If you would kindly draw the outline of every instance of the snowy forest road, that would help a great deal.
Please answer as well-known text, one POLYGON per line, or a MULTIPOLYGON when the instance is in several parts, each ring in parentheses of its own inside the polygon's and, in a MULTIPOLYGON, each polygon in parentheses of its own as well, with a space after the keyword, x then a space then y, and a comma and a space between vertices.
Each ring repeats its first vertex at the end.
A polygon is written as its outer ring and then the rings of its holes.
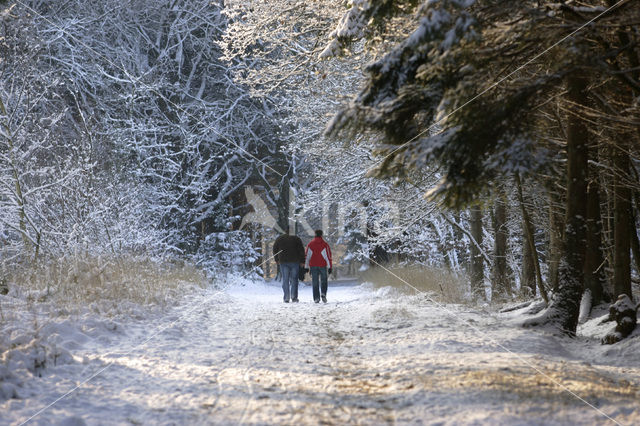
POLYGON ((313 304, 309 286, 302 287, 299 304, 284 304, 279 286, 247 282, 221 292, 213 289, 164 315, 160 320, 144 320, 125 326, 116 342, 123 350, 114 353, 114 341, 83 348, 85 362, 52 368, 40 378, 42 393, 36 401, 14 400, 1 423, 18 424, 98 370, 104 371, 32 420, 29 424, 185 424, 308 425, 451 424, 557 425, 640 424, 640 367, 596 364, 593 341, 556 337, 514 326, 508 318, 459 305, 447 305, 445 311, 422 296, 405 296, 387 287, 377 290, 351 282, 330 283, 327 304, 313 304), (135 344, 161 327, 167 328, 140 347, 135 344), (556 384, 557 383, 599 408, 599 412, 556 384))

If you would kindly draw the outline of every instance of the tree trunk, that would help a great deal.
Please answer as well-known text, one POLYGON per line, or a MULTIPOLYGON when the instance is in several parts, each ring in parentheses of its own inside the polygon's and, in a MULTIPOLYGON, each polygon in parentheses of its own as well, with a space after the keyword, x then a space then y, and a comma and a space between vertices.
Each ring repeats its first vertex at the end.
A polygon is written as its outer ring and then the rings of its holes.
POLYGON ((581 297, 584 287, 584 261, 586 241, 586 214, 588 155, 588 129, 580 117, 580 112, 575 106, 587 105, 587 81, 585 77, 574 73, 567 78, 567 99, 571 110, 568 115, 567 138, 567 201, 565 236, 559 270, 559 287, 548 309, 540 316, 524 322, 524 326, 534 326, 548 323, 552 323, 565 333, 575 334, 578 320, 581 297))
POLYGON ((563 237, 563 222, 561 214, 559 213, 557 205, 560 201, 558 195, 553 190, 549 190, 549 246, 547 255, 548 261, 548 284, 555 294, 558 290, 558 270, 560 262, 561 252, 563 237))
POLYGON ((498 191, 498 195, 495 201, 494 210, 492 217, 492 224, 494 231, 494 256, 492 272, 492 301, 503 296, 509 296, 511 293, 511 288, 507 266, 507 242, 508 238, 507 217, 507 211, 505 202, 502 191, 498 191))
MULTIPOLYGON (((585 124, 581 119, 578 111, 571 111, 568 117, 567 140, 567 205, 564 250, 559 272, 559 290, 552 309, 556 311, 558 322, 562 329, 574 334, 577 326, 581 296, 584 288, 584 275, 583 271, 586 240, 586 213, 588 157, 588 130, 585 124)), ((568 90, 567 97, 570 103, 578 106, 587 104, 587 79, 581 76, 573 75, 568 78, 568 90)))
POLYGON ((448 271, 452 271, 452 265, 450 257, 449 249, 446 244, 446 240, 443 237, 440 230, 436 224, 432 221, 428 223, 438 237, 438 241, 437 246, 438 250, 443 254, 443 260, 448 271))
POLYGON ((471 286, 473 293, 483 299, 485 298, 484 285, 484 272, 483 257, 479 247, 482 243, 483 236, 482 217, 482 212, 479 206, 475 206, 471 208, 470 213, 471 236, 478 245, 472 243, 470 248, 471 260, 471 269, 470 274, 471 282, 471 286))
MULTIPOLYGON (((13 139, 12 133, 9 124, 8 120, 4 120, 2 124, 7 141, 9 154, 9 160, 14 189, 15 198, 14 200, 18 208, 19 223, 19 227, 25 250, 25 252, 29 252, 32 246, 27 230, 27 219, 25 207, 25 200, 22 189, 22 184, 16 164, 13 139)), ((0 116, 8 117, 8 114, 2 99, 0 99, 0 116)))
POLYGON ((282 229, 285 234, 288 234, 296 230, 290 228, 290 216, 294 213, 289 211, 292 204, 290 197, 291 193, 290 180, 290 174, 289 172, 282 178, 282 182, 279 186, 279 196, 276 203, 278 217, 277 221, 277 225, 282 229))
POLYGON ((264 278, 266 269, 264 263, 267 258, 263 250, 263 227, 258 225, 252 225, 252 239, 254 242, 254 247, 257 253, 259 254, 252 268, 255 266, 259 266, 262 270, 264 278))
POLYGON ((614 272, 614 297, 616 300, 618 296, 625 294, 631 298, 630 261, 631 239, 632 226, 631 219, 631 190, 625 180, 625 176, 628 174, 630 162, 626 144, 622 144, 622 139, 617 142, 623 145, 616 148, 614 155, 614 272))
POLYGON ((534 265, 533 254, 531 248, 531 244, 529 240, 529 236, 526 230, 526 225, 523 219, 522 224, 522 233, 523 237, 522 254, 523 259, 522 261, 521 284, 521 290, 525 297, 535 297, 536 293, 535 270, 534 265))
MULTIPOLYGON (((610 282, 609 289, 612 295, 613 293, 613 286, 612 269, 614 262, 614 255, 613 251, 614 243, 614 212, 615 208, 614 197, 614 186, 613 179, 609 176, 604 176, 603 186, 606 190, 603 194, 601 186, 601 196, 606 197, 605 203, 606 209, 606 214, 602 217, 603 229, 602 237, 605 244, 604 252, 606 264, 605 265, 605 274, 609 279, 610 282)), ((610 161, 610 167, 613 168, 613 148, 608 148, 605 156, 612 161, 610 161)))
POLYGON ((605 299, 604 288, 605 279, 604 272, 604 255, 602 249, 602 223, 600 205, 599 186, 599 181, 597 176, 592 176, 587 191, 587 236, 584 271, 585 289, 589 289, 591 294, 592 302, 591 306, 595 306, 601 303, 605 299))
MULTIPOLYGON (((271 264, 272 258, 271 254, 269 240, 265 237, 270 234, 266 234, 263 238, 262 243, 262 248, 261 252, 266 260, 264 263, 264 279, 267 280, 271 277, 271 264)), ((268 233, 269 231, 265 229, 263 232, 268 233)))
MULTIPOLYGON (((455 223, 448 222, 452 224, 452 240, 454 245, 453 250, 455 251, 456 257, 458 260, 458 264, 463 266, 465 270, 470 270, 470 265, 468 257, 463 243, 464 239, 464 234, 460 228, 461 227, 454 225, 456 224, 460 224, 460 211, 457 210, 452 212, 453 220, 455 223)), ((443 215, 444 218, 447 219, 447 215, 443 215)))
POLYGON ((526 237, 525 242, 528 247, 535 274, 535 279, 533 293, 535 296, 535 284, 536 282, 541 295, 546 303, 549 302, 547 293, 542 280, 538 255, 535 243, 533 226, 524 202, 522 187, 519 175, 515 174, 515 178, 519 201, 522 213, 525 235, 526 237))
POLYGON ((631 244, 632 251, 636 269, 638 274, 640 274, 640 241, 635 227, 638 209, 637 210, 638 202, 638 198, 636 195, 636 209, 635 209, 631 219, 632 221, 631 244))

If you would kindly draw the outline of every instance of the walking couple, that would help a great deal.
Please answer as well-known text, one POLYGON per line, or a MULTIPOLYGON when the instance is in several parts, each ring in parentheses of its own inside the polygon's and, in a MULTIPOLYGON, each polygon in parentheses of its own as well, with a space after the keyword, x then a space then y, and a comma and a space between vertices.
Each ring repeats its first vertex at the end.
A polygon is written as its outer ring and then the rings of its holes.
POLYGON ((332 260, 330 247, 322 237, 322 230, 315 230, 315 236, 307 246, 306 251, 300 238, 294 235, 282 235, 277 238, 273 247, 275 261, 279 265, 282 278, 282 286, 284 293, 284 303, 298 302, 298 284, 300 268, 305 267, 309 269, 312 277, 314 303, 327 302, 328 274, 332 274, 332 260))

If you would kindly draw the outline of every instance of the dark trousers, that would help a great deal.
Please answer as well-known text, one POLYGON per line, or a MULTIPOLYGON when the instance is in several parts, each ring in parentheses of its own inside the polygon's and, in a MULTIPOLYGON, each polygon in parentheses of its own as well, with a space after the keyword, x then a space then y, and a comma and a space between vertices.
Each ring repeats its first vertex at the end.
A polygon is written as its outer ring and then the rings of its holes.
POLYGON ((310 271, 312 278, 313 293, 313 297, 314 301, 318 302, 321 296, 326 297, 328 284, 327 283, 328 279, 327 268, 325 267, 314 267, 310 267, 310 271))

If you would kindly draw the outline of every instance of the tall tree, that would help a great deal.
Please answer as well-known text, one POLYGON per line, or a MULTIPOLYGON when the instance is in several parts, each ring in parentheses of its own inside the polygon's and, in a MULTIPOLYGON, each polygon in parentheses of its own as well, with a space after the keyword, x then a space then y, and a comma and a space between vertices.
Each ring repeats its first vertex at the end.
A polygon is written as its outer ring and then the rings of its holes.
POLYGON ((48 251, 72 251, 79 243, 94 251, 144 248, 149 254, 170 252, 194 253, 207 233, 231 229, 240 207, 233 205, 234 194, 243 192, 248 183, 277 186, 280 176, 287 173, 287 154, 281 151, 279 118, 269 105, 250 96, 249 89, 233 81, 230 70, 234 65, 223 62, 219 42, 227 25, 222 2, 196 0, 131 2, 71 0, 63 4, 37 1, 20 2, 11 7, 11 13, 3 13, 0 71, 0 98, 5 106, 0 121, 10 132, 0 132, 0 178, 4 184, 15 179, 8 173, 13 153, 21 192, 0 196, 3 209, 0 224, 20 231, 10 233, 12 244, 21 234, 32 247, 46 246, 48 251))
POLYGON ((470 210, 470 221, 471 229, 470 236, 475 240, 470 246, 471 261, 470 272, 471 287, 474 294, 477 298, 484 299, 485 290, 484 289, 484 260, 480 250, 483 239, 483 225, 482 221, 483 217, 481 206, 473 206, 470 210))
POLYGON ((566 196, 565 239, 561 252, 558 289, 547 311, 528 324, 552 323, 565 332, 572 333, 576 330, 579 304, 584 286, 584 250, 586 239, 587 154, 589 121, 584 117, 592 87, 631 75, 632 68, 617 67, 609 59, 629 50, 637 51, 637 44, 612 47, 599 40, 612 40, 616 28, 636 22, 640 13, 638 3, 623 1, 605 9, 596 1, 580 7, 560 3, 508 2, 444 0, 424 2, 400 1, 374 1, 359 9, 363 21, 385 26, 389 15, 417 7, 414 30, 367 68, 368 77, 362 92, 334 117, 328 132, 335 135, 344 130, 373 129, 379 131, 381 152, 384 156, 376 171, 379 176, 401 176, 404 170, 438 162, 444 174, 440 184, 428 193, 446 205, 457 207, 476 200, 493 181, 518 173, 535 179, 555 155, 546 142, 558 136, 548 131, 542 111, 549 105, 548 99, 560 99, 566 114, 561 118, 566 128, 566 196))
MULTIPOLYGON (((587 196, 587 235, 585 261, 584 267, 585 279, 585 289, 589 289, 589 294, 593 306, 603 302, 607 297, 604 290, 605 286, 604 265, 604 257, 602 249, 602 223, 600 205, 599 177, 592 172, 588 183, 587 196)), ((594 150, 591 150, 591 155, 596 156, 594 150)))
POLYGON ((508 240, 509 234, 507 220, 507 205, 503 191, 499 188, 496 195, 492 217, 492 225, 494 234, 493 265, 491 273, 492 277, 492 300, 510 296, 512 292, 507 260, 508 240))
POLYGON ((615 148, 614 159, 614 165, 616 172, 614 179, 614 240, 615 244, 614 253, 614 292, 615 297, 625 294, 630 297, 632 296, 631 289, 630 261, 631 239, 631 235, 634 231, 632 221, 632 207, 631 202, 632 192, 627 182, 627 178, 630 165, 627 142, 621 138, 618 142, 620 145, 615 148))

